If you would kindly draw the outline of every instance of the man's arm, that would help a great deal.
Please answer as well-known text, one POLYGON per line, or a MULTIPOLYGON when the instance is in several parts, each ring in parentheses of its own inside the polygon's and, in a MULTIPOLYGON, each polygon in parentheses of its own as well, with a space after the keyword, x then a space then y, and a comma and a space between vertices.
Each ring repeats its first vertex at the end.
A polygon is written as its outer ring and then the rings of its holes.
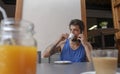
POLYGON ((62 51, 61 50, 60 44, 59 46, 60 41, 56 41, 56 42, 48 46, 44 52, 43 53, 43 57, 47 58, 48 57, 54 54, 55 53, 60 52, 58 51, 62 51))
POLYGON ((87 58, 86 58, 90 63, 92 60, 91 54, 92 48, 92 46, 88 41, 84 46, 86 53, 87 58))
POLYGON ((78 37, 78 38, 81 42, 85 49, 86 54, 87 58, 87 59, 89 62, 92 61, 91 55, 92 45, 89 43, 84 35, 85 34, 80 34, 78 37))
POLYGON ((52 55, 57 52, 60 52, 61 51, 61 47, 64 43, 67 38, 68 38, 68 34, 66 33, 67 34, 62 34, 60 38, 58 39, 60 40, 58 40, 54 43, 47 47, 46 49, 43 53, 43 57, 47 58, 48 57, 52 55))

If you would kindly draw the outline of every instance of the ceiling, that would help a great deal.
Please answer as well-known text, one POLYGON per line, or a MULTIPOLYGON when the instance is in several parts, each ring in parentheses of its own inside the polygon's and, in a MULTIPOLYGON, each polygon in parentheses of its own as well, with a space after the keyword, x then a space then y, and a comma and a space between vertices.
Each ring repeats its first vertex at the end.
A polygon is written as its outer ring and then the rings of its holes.
POLYGON ((87 9, 92 9, 99 10, 97 9, 102 10, 111 10, 111 0, 86 0, 86 5, 87 9))

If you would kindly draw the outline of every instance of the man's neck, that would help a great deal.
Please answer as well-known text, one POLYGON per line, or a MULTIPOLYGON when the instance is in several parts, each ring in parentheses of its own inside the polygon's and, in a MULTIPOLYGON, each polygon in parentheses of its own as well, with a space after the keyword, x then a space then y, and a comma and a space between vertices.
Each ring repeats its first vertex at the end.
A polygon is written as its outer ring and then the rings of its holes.
POLYGON ((74 41, 70 40, 70 44, 78 46, 80 45, 80 42, 78 41, 74 41))
POLYGON ((74 50, 75 50, 79 47, 81 43, 77 41, 78 42, 72 42, 74 41, 70 40, 70 47, 74 50))

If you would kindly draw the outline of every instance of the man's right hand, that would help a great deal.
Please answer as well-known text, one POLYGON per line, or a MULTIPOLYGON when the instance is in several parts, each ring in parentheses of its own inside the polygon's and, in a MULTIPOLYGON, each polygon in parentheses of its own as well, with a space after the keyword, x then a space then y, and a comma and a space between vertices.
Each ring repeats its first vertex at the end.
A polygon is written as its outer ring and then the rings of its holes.
POLYGON ((60 42, 63 41, 68 38, 69 34, 67 33, 63 34, 62 34, 59 40, 60 42))

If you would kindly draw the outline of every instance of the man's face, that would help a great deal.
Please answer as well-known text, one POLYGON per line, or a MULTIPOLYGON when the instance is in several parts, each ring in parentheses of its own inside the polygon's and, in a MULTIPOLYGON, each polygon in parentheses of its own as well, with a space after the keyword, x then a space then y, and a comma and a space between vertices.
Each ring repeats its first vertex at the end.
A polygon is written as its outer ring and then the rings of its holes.
POLYGON ((76 41, 79 34, 81 33, 78 25, 71 25, 70 28, 70 33, 72 33, 76 36, 73 38, 73 41, 76 41))
POLYGON ((72 33, 76 36, 78 36, 80 34, 80 30, 78 25, 71 25, 70 28, 70 33, 72 33))

